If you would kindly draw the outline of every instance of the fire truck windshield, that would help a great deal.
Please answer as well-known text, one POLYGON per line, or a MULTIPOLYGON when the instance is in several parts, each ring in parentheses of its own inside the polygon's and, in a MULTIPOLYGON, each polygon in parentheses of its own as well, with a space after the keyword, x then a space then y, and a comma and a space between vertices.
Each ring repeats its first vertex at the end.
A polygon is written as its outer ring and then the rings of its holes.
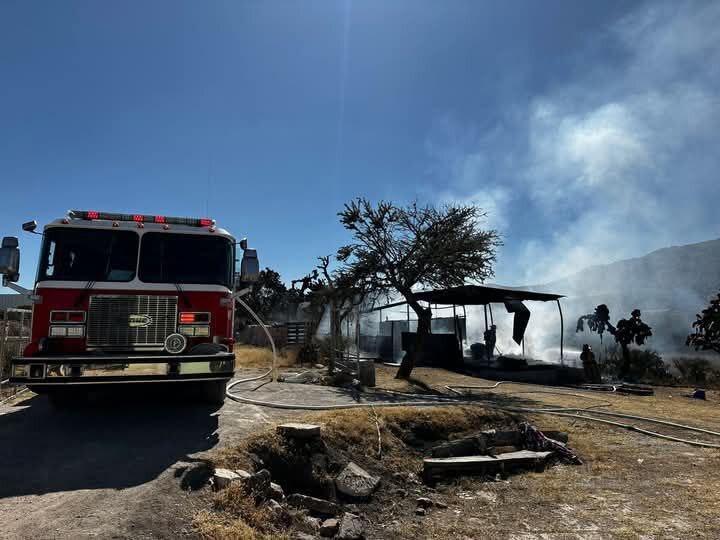
POLYGON ((38 272, 38 281, 52 280, 79 281, 100 281, 123 282, 131 281, 135 276, 139 237, 135 232, 91 229, 67 228, 50 228, 45 230, 38 272))
POLYGON ((213 284, 224 285, 231 289, 234 262, 233 245, 227 238, 216 236, 148 232, 143 235, 140 256, 139 279, 148 283, 213 284))
POLYGON ((189 284, 216 284, 232 288, 234 261, 233 243, 225 237, 194 234, 180 234, 148 232, 141 237, 134 231, 52 227, 45 230, 38 272, 38 281, 81 281, 128 282, 135 279, 139 250, 140 258, 138 279, 148 283, 189 284))

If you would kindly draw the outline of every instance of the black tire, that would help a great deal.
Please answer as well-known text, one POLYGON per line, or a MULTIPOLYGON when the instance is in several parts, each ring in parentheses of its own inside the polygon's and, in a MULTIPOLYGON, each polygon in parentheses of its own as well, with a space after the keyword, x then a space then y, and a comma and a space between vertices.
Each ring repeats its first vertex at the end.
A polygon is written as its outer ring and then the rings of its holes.
POLYGON ((227 381, 222 380, 220 381, 208 381, 203 384, 203 397, 206 402, 216 405, 221 405, 224 403, 226 395, 226 385, 227 381))

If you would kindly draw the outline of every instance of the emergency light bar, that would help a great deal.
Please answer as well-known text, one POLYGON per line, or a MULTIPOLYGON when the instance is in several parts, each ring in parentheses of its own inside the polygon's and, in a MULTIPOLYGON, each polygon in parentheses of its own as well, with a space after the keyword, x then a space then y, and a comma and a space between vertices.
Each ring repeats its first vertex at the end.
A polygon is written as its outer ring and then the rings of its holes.
POLYGON ((129 221, 141 223, 175 224, 202 227, 210 227, 215 225, 215 220, 204 218, 190 218, 152 215, 126 214, 91 211, 69 210, 68 217, 72 219, 93 220, 124 221, 129 221))

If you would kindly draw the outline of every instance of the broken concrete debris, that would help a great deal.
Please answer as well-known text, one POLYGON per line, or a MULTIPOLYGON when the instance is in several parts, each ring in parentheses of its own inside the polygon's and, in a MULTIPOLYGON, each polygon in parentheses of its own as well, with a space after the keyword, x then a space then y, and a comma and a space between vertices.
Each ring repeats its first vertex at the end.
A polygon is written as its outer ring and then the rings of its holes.
POLYGON ((320 527, 320 535, 324 537, 333 537, 338 532, 340 524, 337 519, 331 518, 323 521, 320 527))
POLYGON ((263 469, 243 480, 248 490, 255 495, 263 498, 267 498, 270 489, 271 477, 270 471, 263 469))
MULTIPOLYGON (((500 454, 516 450, 523 445, 523 433, 519 430, 498 431, 494 430, 487 430, 476 434, 445 442, 436 446, 432 450, 432 457, 436 458, 491 454, 500 454)), ((542 431, 546 437, 566 444, 568 440, 568 433, 552 430, 542 431)))
POLYGON ((271 513, 275 515, 279 514, 283 512, 283 508, 281 504, 275 500, 271 499, 269 499, 266 504, 271 513))
POLYGON ((271 500, 282 501, 284 497, 284 492, 281 486, 277 483, 271 482, 269 486, 268 496, 271 500))
POLYGON ((427 513, 426 509, 422 507, 418 507, 415 511, 415 514, 419 516, 425 516, 427 513))
POLYGON ((476 456, 465 456, 446 458, 425 458, 424 463, 424 474, 426 481, 431 482, 443 477, 453 474, 479 474, 490 475, 500 473, 519 468, 536 468, 543 465, 552 452, 548 451, 538 452, 526 450, 513 452, 506 453, 495 456, 482 455, 476 456))
POLYGON ((337 515, 339 512, 339 506, 331 501, 297 493, 293 493, 286 498, 286 503, 290 506, 301 509, 305 509, 320 515, 328 516, 329 517, 337 515))
POLYGON ((450 457, 464 455, 483 454, 486 450, 486 437, 480 434, 449 441, 436 446, 432 450, 432 457, 450 457))
POLYGON ((363 525, 360 516, 347 512, 343 514, 337 538, 340 540, 360 540, 364 538, 363 529, 363 525))
POLYGON ((217 468, 213 476, 213 483, 214 489, 219 490, 223 489, 230 485, 231 482, 239 480, 241 478, 238 474, 231 470, 222 468, 217 468))
POLYGON ((580 459, 567 448, 568 434, 557 430, 546 430, 542 431, 527 423, 521 423, 517 430, 508 430, 504 431, 488 430, 437 445, 431 450, 432 458, 424 459, 424 471, 425 481, 430 483, 444 476, 454 474, 467 474, 506 475, 510 470, 529 467, 544 471, 547 458, 552 454, 569 463, 581 463, 580 459))
POLYGON ((234 472, 239 476, 241 480, 245 480, 249 479, 252 475, 251 473, 242 469, 236 469, 232 472, 234 472))
POLYGON ((380 483, 380 478, 373 476, 351 461, 342 471, 335 480, 337 490, 345 496, 357 499, 367 499, 376 490, 380 483))
POLYGON ((308 533, 313 535, 317 535, 319 533, 321 520, 317 518, 305 515, 300 521, 299 526, 302 532, 308 533))
POLYGON ((432 507, 434 504, 432 500, 428 498, 424 497, 420 497, 416 499, 416 503, 418 507, 427 509, 428 508, 432 507))
POLYGON ((292 439, 313 439, 320 436, 321 427, 318 425, 298 423, 286 423, 277 426, 277 431, 281 436, 292 439))

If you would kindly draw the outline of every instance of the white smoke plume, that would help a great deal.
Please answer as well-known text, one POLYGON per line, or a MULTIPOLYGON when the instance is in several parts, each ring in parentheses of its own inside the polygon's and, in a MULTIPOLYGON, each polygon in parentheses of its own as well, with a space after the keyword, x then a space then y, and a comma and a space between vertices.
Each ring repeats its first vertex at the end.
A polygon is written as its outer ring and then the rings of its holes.
MULTIPOLYGON (((451 178, 450 187, 437 198, 476 202, 489 210, 489 225, 505 230, 505 244, 496 267, 498 283, 537 285, 554 281, 591 266, 642 255, 666 246, 696 242, 720 236, 720 194, 718 138, 720 123, 720 2, 667 2, 642 5, 600 36, 592 36, 592 47, 578 54, 578 63, 593 61, 592 48, 607 47, 619 52, 615 62, 588 66, 525 104, 510 104, 505 120, 486 133, 453 118, 443 118, 429 136, 427 148, 436 174, 451 178)), ((526 345, 535 354, 556 355, 545 351, 559 339, 557 315, 534 304, 526 345)), ((575 282, 565 293, 571 295, 611 289, 617 284, 575 282)), ((684 285, 670 276, 647 276, 647 282, 658 281, 680 288, 684 285)), ((687 287, 688 304, 697 303, 699 309, 706 300, 687 287)), ((566 314, 566 331, 573 332, 576 313, 566 314)), ((647 304, 662 307, 664 300, 647 299, 647 304)), ((611 307, 614 319, 629 315, 611 307)), ((587 311, 595 306, 588 300, 587 311)))

